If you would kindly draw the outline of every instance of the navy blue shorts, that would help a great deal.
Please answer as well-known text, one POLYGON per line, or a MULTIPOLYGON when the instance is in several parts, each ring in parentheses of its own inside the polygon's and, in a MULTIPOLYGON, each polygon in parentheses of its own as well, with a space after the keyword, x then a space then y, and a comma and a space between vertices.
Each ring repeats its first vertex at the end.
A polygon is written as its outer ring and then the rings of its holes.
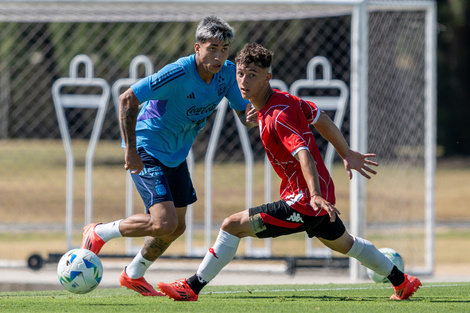
POLYGON ((342 236, 346 230, 342 221, 337 215, 334 223, 330 222, 330 218, 328 214, 321 216, 311 216, 300 213, 290 207, 283 199, 273 203, 264 204, 260 206, 249 209, 250 224, 254 232, 258 238, 274 238, 279 236, 291 234, 305 231, 310 238, 315 237, 322 238, 328 240, 335 240, 342 236))
POLYGON ((185 207, 197 201, 196 191, 193 186, 186 161, 175 167, 168 167, 164 165, 158 160, 148 154, 144 149, 140 148, 138 152, 142 159, 145 168, 138 174, 131 174, 132 178, 148 212, 149 208, 155 204, 166 201, 173 201, 176 207, 185 207))

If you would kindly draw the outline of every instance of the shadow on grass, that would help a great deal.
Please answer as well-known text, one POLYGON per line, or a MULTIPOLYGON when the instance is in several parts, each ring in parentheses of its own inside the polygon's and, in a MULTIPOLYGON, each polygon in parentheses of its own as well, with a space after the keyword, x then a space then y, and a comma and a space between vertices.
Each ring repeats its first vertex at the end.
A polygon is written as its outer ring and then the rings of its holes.
POLYGON ((249 300, 247 299, 260 300, 276 300, 281 302, 284 301, 304 300, 325 301, 382 301, 385 299, 389 299, 382 296, 353 297, 336 296, 318 295, 319 296, 311 295, 295 295, 289 296, 261 295, 245 294, 247 295, 238 294, 234 299, 244 299, 249 300))

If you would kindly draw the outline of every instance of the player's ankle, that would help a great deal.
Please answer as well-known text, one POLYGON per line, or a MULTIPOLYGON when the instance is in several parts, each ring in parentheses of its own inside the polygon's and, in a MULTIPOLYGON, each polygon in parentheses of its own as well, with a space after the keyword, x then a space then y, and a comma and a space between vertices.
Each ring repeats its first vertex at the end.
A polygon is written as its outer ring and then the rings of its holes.
POLYGON ((404 272, 403 274, 401 271, 396 267, 398 266, 394 266, 392 270, 390 275, 387 277, 392 284, 392 285, 396 287, 401 285, 405 280, 404 272))
POLYGON ((194 274, 194 275, 186 279, 186 281, 189 286, 193 291, 197 296, 199 293, 205 286, 209 282, 205 281, 196 274, 194 274))

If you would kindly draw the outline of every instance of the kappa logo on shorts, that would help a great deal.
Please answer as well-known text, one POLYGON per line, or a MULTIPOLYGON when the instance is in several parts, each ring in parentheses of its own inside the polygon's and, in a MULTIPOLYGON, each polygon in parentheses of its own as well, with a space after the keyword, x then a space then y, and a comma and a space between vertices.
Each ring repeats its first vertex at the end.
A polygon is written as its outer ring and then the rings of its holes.
POLYGON ((288 221, 304 223, 304 222, 301 217, 300 214, 301 213, 293 213, 290 217, 286 219, 288 221))

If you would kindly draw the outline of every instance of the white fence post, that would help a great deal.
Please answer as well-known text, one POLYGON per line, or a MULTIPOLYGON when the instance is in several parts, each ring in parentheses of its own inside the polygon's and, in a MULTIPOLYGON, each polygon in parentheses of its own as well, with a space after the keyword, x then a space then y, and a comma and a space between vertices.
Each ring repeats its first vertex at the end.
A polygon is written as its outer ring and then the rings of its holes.
MULTIPOLYGON (((122 88, 128 88, 132 85, 140 80, 138 73, 139 66, 143 65, 145 69, 145 76, 149 76, 153 74, 154 70, 154 66, 151 60, 146 55, 139 55, 134 57, 129 66, 129 78, 118 79, 112 86, 112 96, 117 118, 119 124, 119 109, 120 103, 119 98, 122 88)), ((126 217, 132 216, 134 211, 133 206, 134 185, 129 171, 126 172, 126 202, 125 207, 126 217)), ((132 237, 125 238, 126 244, 126 254, 131 254, 135 253, 136 248, 133 247, 133 239, 132 237)))
MULTIPOLYGON (((306 100, 314 102, 321 110, 330 111, 335 111, 334 123, 340 130, 343 122, 349 94, 348 87, 344 81, 332 79, 332 71, 330 62, 324 57, 320 56, 316 56, 309 61, 307 68, 307 79, 296 80, 291 86, 290 93, 306 100), (339 91, 339 96, 303 96, 299 95, 300 90, 304 89, 317 90, 326 90, 331 89, 339 91), (322 77, 317 79, 316 74, 316 70, 318 66, 322 66, 322 77)), ((328 248, 313 248, 313 238, 309 238, 306 234, 306 257, 331 257, 333 252, 328 248)), ((329 142, 327 148, 324 158, 325 164, 331 175, 335 152, 334 146, 329 142)))
POLYGON ((52 94, 60 129, 66 155, 66 166, 67 170, 66 187, 66 238, 68 250, 72 248, 73 216, 74 182, 74 158, 70 135, 65 114, 65 108, 93 108, 98 110, 87 151, 85 163, 85 224, 91 223, 92 217, 92 183, 93 161, 96 146, 98 142, 105 116, 106 111, 110 96, 110 88, 108 83, 103 79, 93 77, 94 68, 91 59, 85 55, 77 55, 72 60, 69 67, 70 77, 65 78, 61 78, 55 81, 52 87, 52 94), (102 95, 69 94, 60 92, 63 87, 98 87, 102 89, 102 95), (85 77, 78 77, 78 68, 81 63, 85 66, 85 77))

